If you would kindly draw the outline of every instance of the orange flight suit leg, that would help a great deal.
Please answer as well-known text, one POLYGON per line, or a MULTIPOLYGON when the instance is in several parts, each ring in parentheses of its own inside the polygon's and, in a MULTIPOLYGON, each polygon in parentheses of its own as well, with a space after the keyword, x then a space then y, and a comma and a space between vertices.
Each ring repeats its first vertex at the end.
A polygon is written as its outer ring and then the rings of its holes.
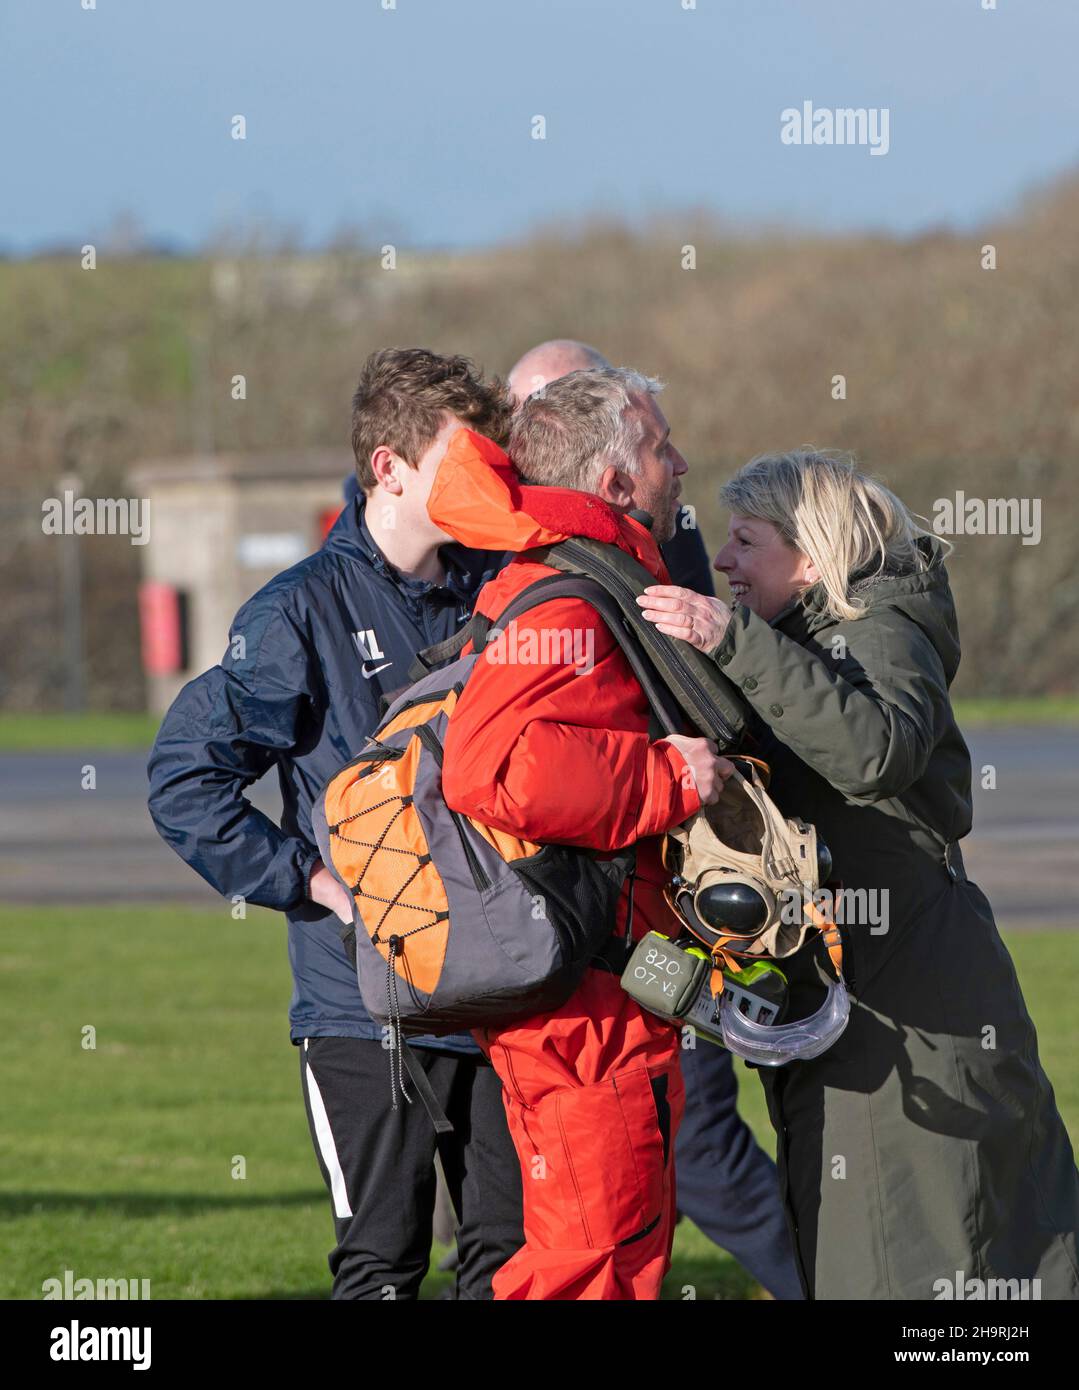
POLYGON ((622 989, 617 976, 590 967, 574 996, 560 1009, 506 1029, 475 1034, 502 1080, 509 1127, 522 1166, 525 1244, 494 1277, 494 1296, 500 1300, 656 1299, 669 1265, 676 1211, 673 1162, 674 1140, 684 1107, 677 1029, 641 1009, 622 989))

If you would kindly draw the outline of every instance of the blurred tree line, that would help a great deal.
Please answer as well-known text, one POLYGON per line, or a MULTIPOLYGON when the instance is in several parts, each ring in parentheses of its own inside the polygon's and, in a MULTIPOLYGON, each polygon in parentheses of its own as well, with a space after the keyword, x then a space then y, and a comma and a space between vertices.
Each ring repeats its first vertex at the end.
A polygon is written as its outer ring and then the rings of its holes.
MULTIPOLYGON (((396 250, 396 268, 384 269, 382 249, 348 237, 318 255, 299 255, 283 244, 217 245, 197 260, 99 250, 96 269, 82 270, 77 254, 0 264, 0 649, 0 707, 55 709, 63 680, 63 596, 56 544, 41 533, 41 503, 76 473, 87 496, 129 496, 128 465, 172 454, 347 444, 349 401, 360 360, 376 346, 413 343, 466 354, 503 375, 524 349, 552 335, 584 338, 616 362, 658 374, 669 384, 662 403, 692 470, 685 489, 713 550, 726 529, 716 493, 722 479, 755 453, 804 445, 849 449, 925 517, 942 496, 1041 498, 1042 541, 1024 546, 1020 537, 957 536, 951 567, 965 652, 956 691, 970 695, 1074 692, 1079 652, 1079 567, 1072 535, 1079 512, 1079 176, 1031 202, 1013 219, 963 235, 942 232, 906 240, 738 232, 698 214, 637 229, 601 224, 540 231, 524 244, 453 257, 396 250), (246 401, 232 399, 232 378, 246 377, 246 401), (996 269, 983 269, 985 246, 995 247, 996 269)), ((82 539, 87 703, 93 708, 138 709, 144 704, 135 602, 140 550, 124 537, 82 539)))

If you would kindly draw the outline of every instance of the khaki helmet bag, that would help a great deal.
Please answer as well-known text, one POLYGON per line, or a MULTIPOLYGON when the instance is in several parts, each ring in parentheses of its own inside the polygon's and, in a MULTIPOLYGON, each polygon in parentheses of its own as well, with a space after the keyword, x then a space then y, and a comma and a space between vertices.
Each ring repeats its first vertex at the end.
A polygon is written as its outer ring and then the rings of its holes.
POLYGON ((830 955, 838 944, 838 933, 814 902, 820 883, 817 831, 810 823, 784 816, 766 791, 767 764, 748 756, 727 754, 736 767, 717 802, 700 810, 685 823, 669 832, 665 845, 665 862, 674 875, 672 905, 684 922, 736 971, 739 967, 732 955, 782 960, 801 948, 810 932, 824 929, 830 955), (763 899, 768 913, 763 924, 747 932, 708 926, 695 909, 709 888, 744 884, 763 899))

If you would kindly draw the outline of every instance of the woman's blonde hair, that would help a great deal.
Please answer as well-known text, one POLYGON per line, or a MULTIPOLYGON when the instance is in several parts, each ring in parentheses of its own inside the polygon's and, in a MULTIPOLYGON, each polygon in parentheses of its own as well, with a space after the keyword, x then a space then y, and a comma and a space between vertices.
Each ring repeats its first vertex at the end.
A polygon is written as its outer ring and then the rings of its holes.
POLYGON ((809 449, 755 457, 721 488, 721 501, 731 512, 772 523, 788 545, 803 552, 816 567, 824 594, 824 609, 832 618, 849 620, 863 617, 867 603, 852 587, 853 582, 878 575, 924 571, 930 563, 918 542, 929 533, 919 526, 905 504, 880 482, 859 469, 850 457, 809 449))

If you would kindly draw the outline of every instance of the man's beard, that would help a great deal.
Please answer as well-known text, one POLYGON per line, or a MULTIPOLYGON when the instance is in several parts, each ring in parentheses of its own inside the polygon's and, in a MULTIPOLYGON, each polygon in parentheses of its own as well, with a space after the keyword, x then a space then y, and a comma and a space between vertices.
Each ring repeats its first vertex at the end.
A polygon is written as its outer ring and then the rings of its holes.
POLYGON ((655 509, 652 513, 653 519, 652 535, 658 544, 663 544, 671 540, 675 535, 680 507, 679 498, 668 496, 662 499, 657 499, 655 509))

